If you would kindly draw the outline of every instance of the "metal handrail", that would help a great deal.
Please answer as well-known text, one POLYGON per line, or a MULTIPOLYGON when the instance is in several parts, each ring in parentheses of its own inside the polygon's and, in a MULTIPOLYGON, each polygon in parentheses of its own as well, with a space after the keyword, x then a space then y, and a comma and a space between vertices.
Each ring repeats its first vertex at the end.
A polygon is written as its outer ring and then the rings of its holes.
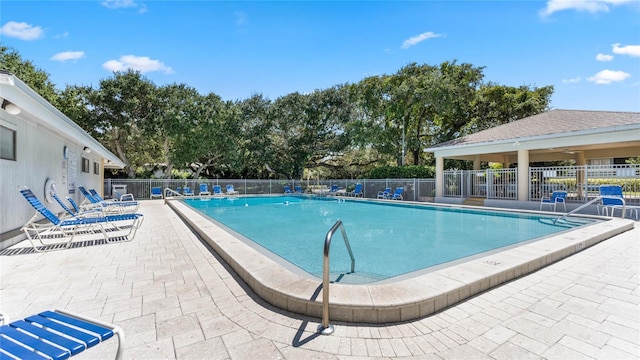
MULTIPOLYGON (((615 197, 607 196, 599 196, 595 198, 575 209, 571 211, 560 217, 554 219, 553 221, 554 225, 557 221, 564 219, 572 214, 576 213, 577 211, 581 210, 594 203, 601 200, 603 198, 613 198, 615 197)), ((622 217, 624 218, 624 199, 623 202, 623 213, 622 217)))
POLYGON ((330 263, 329 259, 331 239, 333 235, 339 228, 340 230, 351 259, 351 273, 355 272, 355 259, 352 252, 344 226, 341 220, 338 220, 327 233, 324 244, 323 263, 323 283, 322 287, 323 293, 323 314, 322 323, 318 330, 323 335, 329 335, 333 333, 334 329, 333 325, 329 324, 329 277, 330 263))
POLYGON ((173 196, 184 196, 178 192, 174 190, 169 188, 165 188, 164 192, 165 196, 166 199, 167 195, 167 194, 171 193, 175 195, 173 196))

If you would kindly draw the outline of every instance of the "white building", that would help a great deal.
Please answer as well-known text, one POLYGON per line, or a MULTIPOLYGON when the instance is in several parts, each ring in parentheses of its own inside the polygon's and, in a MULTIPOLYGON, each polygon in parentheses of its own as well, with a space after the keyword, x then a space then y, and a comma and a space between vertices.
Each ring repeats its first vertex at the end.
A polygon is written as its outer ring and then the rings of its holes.
POLYGON ((94 188, 101 194, 105 168, 124 168, 124 163, 70 119, 12 74, 0 70, 0 250, 24 239, 21 228, 36 212, 18 191, 18 187, 24 185, 30 188, 34 193, 50 210, 59 213, 64 211, 55 200, 45 195, 45 189, 54 186, 57 194, 63 199, 68 195, 79 203, 84 199, 77 186, 84 186, 88 189, 94 188))

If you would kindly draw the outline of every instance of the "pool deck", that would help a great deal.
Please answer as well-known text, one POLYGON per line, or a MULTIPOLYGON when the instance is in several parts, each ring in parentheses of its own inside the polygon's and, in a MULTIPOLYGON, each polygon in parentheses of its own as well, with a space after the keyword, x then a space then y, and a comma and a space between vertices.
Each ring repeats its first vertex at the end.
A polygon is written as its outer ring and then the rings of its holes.
MULTIPOLYGON (((134 241, 39 253, 0 257, 0 308, 14 320, 47 309, 62 308, 118 324, 126 334, 125 359, 354 359, 370 358, 503 359, 525 358, 636 359, 640 357, 640 222, 631 230, 594 245, 576 254, 418 320, 388 324, 346 323, 335 321, 335 334, 328 336, 316 335, 319 319, 290 313, 268 304, 257 296, 228 265, 195 235, 163 201, 143 201, 140 211, 146 218, 134 241)), ((113 358, 117 341, 109 340, 107 344, 90 350, 73 359, 113 358)))

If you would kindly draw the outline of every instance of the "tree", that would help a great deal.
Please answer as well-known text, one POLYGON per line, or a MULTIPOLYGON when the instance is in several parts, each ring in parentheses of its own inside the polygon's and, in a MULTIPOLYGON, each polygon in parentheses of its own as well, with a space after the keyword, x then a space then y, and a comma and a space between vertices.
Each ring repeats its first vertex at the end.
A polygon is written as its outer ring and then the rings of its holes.
POLYGON ((408 154, 414 165, 426 163, 423 148, 454 137, 460 124, 465 124, 469 119, 471 103, 475 95, 475 90, 482 79, 482 68, 475 68, 469 64, 459 65, 455 62, 444 62, 440 66, 420 65, 413 63, 407 65, 394 74, 366 78, 355 86, 356 100, 359 105, 359 119, 356 124, 357 142, 362 145, 370 144, 383 154, 395 158, 397 165, 403 165, 408 154))
POLYGON ((273 147, 271 134, 273 130, 273 119, 270 114, 271 110, 272 102, 261 94, 255 94, 249 98, 235 103, 235 121, 238 125, 240 131, 240 135, 238 141, 238 148, 239 160, 242 165, 242 176, 249 178, 267 178, 271 176, 279 176, 271 166, 280 161, 276 158, 271 150, 273 147))
POLYGON ((390 97, 386 82, 387 76, 373 76, 364 79, 358 83, 349 86, 350 100, 354 108, 353 120, 347 126, 348 131, 351 135, 352 151, 368 153, 364 158, 352 159, 356 163, 365 158, 365 165, 381 162, 384 166, 397 157, 397 142, 400 132, 386 116, 390 97))
POLYGON ((124 170, 130 178, 136 178, 136 168, 151 163, 156 163, 163 158, 158 142, 153 136, 149 137, 149 129, 155 122, 156 110, 161 107, 158 101, 156 86, 151 82, 142 76, 140 72, 130 70, 125 72, 115 72, 113 78, 104 79, 100 81, 100 88, 89 92, 86 101, 90 108, 87 119, 79 121, 88 125, 106 147, 118 156, 125 164, 124 170))
POLYGON ((511 87, 490 83, 481 87, 477 92, 471 108, 473 111, 471 120, 464 124, 460 124, 460 135, 466 135, 518 120, 523 118, 541 113, 549 110, 550 101, 554 90, 553 86, 547 86, 538 88, 529 86, 511 87))
POLYGON ((49 74, 35 66, 31 61, 23 60, 19 53, 12 48, 0 45, 0 69, 11 73, 20 79, 32 89, 54 106, 58 106, 58 94, 54 84, 49 79, 49 74))
POLYGON ((169 157, 175 164, 185 167, 191 166, 194 171, 193 177, 197 178, 210 167, 215 167, 219 169, 224 166, 228 166, 229 160, 234 150, 234 137, 237 132, 232 130, 233 124, 228 121, 227 104, 223 103, 220 97, 213 93, 206 96, 200 96, 194 89, 181 86, 164 89, 172 95, 167 104, 171 108, 165 116, 165 123, 172 140, 172 146, 169 150, 169 157))
POLYGON ((310 94, 304 95, 297 93, 290 94, 277 99, 273 104, 271 114, 274 126, 271 135, 272 152, 277 156, 278 164, 272 167, 276 172, 284 175, 288 178, 301 178, 305 167, 319 167, 327 165, 326 161, 344 151, 349 142, 344 126, 351 120, 351 108, 349 103, 347 90, 341 85, 324 90, 317 90, 310 94))

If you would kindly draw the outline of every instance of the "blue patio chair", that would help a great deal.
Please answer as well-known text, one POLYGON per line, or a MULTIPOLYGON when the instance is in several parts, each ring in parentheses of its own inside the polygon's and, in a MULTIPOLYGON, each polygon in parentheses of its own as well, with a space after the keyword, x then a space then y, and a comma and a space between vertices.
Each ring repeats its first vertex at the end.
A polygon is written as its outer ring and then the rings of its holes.
POLYGON ((562 203, 565 213, 566 211, 566 201, 567 191, 554 191, 549 197, 543 196, 540 201, 540 210, 542 210, 543 206, 547 206, 555 212, 558 204, 562 203))
POLYGON ((333 186, 332 184, 328 194, 331 195, 336 195, 339 189, 339 186, 334 184, 333 186))
POLYGON ((393 200, 403 200, 403 194, 404 188, 402 187, 397 187, 394 192, 389 198, 393 200))
POLYGON ((210 192, 207 184, 205 183, 203 183, 199 185, 199 195, 203 196, 204 195, 211 195, 211 192, 210 192))
POLYGON ((291 193, 290 186, 286 185, 284 185, 284 193, 286 194, 291 193))
POLYGON ((182 194, 185 196, 194 196, 194 194, 191 188, 187 186, 184 186, 182 194))
POLYGON ((635 218, 638 219, 638 211, 640 208, 640 206, 631 206, 627 205, 623 195, 622 187, 618 185, 602 185, 599 189, 601 200, 601 204, 598 206, 602 207, 605 216, 609 216, 608 215, 609 208, 611 211, 611 217, 613 217, 616 209, 620 209, 623 217, 625 216, 625 212, 628 210, 630 214, 635 210, 635 218))
POLYGON ((233 185, 226 185, 226 194, 229 195, 238 195, 239 193, 239 192, 235 190, 233 185))
POLYGON ((222 191, 221 190, 221 186, 219 185, 214 185, 213 188, 213 195, 215 196, 219 196, 223 195, 222 191))
POLYGON ((299 194, 303 193, 302 187, 300 186, 295 186, 294 189, 295 193, 299 193, 299 194))
POLYGON ((95 216, 77 217, 62 220, 43 205, 27 186, 19 186, 19 191, 37 212, 21 229, 29 240, 33 248, 36 252, 68 248, 76 235, 85 234, 102 233, 106 242, 117 241, 131 241, 142 223, 143 215, 138 213, 132 214, 103 215, 98 212, 95 216), (42 223, 36 220, 41 214, 50 223, 42 223), (120 234, 110 238, 108 232, 120 234), (127 222, 126 226, 120 223, 127 222), (127 228, 129 232, 123 233, 127 228))
POLYGON ((162 191, 161 187, 153 187, 151 188, 150 199, 158 198, 162 199, 163 197, 162 191))
POLYGON ((348 195, 356 197, 362 197, 364 196, 363 191, 363 184, 359 183, 358 182, 355 186, 354 190, 348 193, 348 195))
POLYGON ((81 315, 64 310, 56 310, 52 311, 46 311, 15 321, 0 326, 0 359, 65 359, 74 356, 111 338, 116 335, 118 339, 118 347, 116 351, 115 360, 121 360, 124 348, 124 332, 119 326, 107 323, 81 315))
POLYGON ((388 187, 383 190, 378 192, 377 197, 379 199, 388 199, 391 194, 391 188, 388 187))

